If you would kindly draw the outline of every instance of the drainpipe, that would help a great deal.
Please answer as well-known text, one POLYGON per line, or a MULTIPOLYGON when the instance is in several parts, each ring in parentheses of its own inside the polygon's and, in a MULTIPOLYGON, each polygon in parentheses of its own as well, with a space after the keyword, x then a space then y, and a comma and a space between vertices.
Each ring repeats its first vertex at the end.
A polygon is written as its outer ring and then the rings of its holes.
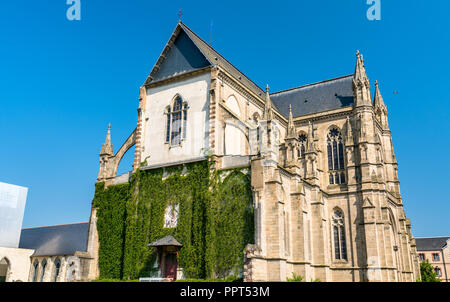
POLYGON ((446 282, 449 282, 448 279, 446 267, 445 258, 444 252, 444 248, 441 249, 442 258, 444 269, 445 274, 446 282))

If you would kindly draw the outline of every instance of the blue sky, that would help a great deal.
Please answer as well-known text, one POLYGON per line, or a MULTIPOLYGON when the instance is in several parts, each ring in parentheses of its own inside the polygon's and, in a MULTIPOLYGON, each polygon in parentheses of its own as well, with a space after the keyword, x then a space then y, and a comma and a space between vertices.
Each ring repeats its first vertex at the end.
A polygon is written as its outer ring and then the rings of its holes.
MULTIPOLYGON (((0 181, 30 187, 23 225, 26 227, 88 221, 99 164, 98 154, 105 137, 108 123, 112 123, 112 142, 116 151, 136 126, 139 87, 143 83, 176 25, 178 10, 183 8, 183 22, 209 42, 211 20, 213 24, 212 45, 223 55, 261 87, 269 82, 272 92, 353 73, 357 48, 363 53, 370 82, 378 80, 388 110, 406 214, 412 221, 413 234, 418 237, 450 235, 449 155, 450 146, 448 121, 450 114, 448 87, 450 64, 449 1, 401 0, 381 0, 381 21, 370 21, 365 17, 368 6, 365 0, 277 1, 126 1, 82 0, 81 21, 69 21, 66 17, 66 0, 2 1, 0 5, 0 139, 0 181)), ((119 169, 123 173, 131 168, 132 152, 128 152, 119 169)))

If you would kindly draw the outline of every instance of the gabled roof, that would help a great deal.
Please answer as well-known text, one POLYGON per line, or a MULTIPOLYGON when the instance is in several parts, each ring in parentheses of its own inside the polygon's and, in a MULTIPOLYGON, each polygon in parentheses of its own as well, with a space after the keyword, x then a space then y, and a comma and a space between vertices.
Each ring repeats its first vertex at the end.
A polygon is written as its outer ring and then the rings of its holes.
POLYGON ((288 116, 289 112, 289 105, 292 105, 292 114, 295 117, 337 109, 353 105, 354 101, 353 86, 353 75, 346 76, 294 88, 270 94, 271 100, 283 115, 288 116))
MULTIPOLYGON (((177 76, 183 74, 215 66, 219 66, 237 80, 242 83, 264 102, 265 91, 258 86, 184 24, 180 21, 177 25, 174 31, 144 84, 147 85, 177 76)), ((353 75, 350 75, 307 85, 270 94, 271 101, 276 109, 286 118, 289 116, 289 105, 292 105, 293 116, 295 117, 337 109, 353 105, 354 101, 353 90, 353 75)))
POLYGON ((144 85, 146 85, 181 74, 201 69, 209 66, 213 66, 217 65, 221 67, 239 81, 241 81, 244 85, 262 98, 264 97, 264 91, 241 72, 233 65, 203 40, 188 27, 180 21, 177 26, 152 70, 144 85))
POLYGON ((69 255, 74 255, 76 251, 85 252, 87 249, 87 243, 89 227, 89 223, 81 223, 39 227, 22 229, 19 248, 30 249, 36 250, 32 256, 46 256, 69 255))
POLYGON ((450 237, 432 237, 428 238, 416 238, 416 247, 417 251, 437 251, 442 249, 446 244, 450 237))
POLYGON ((173 236, 169 235, 152 243, 148 244, 148 246, 156 247, 161 246, 175 246, 182 247, 182 244, 176 240, 173 236))

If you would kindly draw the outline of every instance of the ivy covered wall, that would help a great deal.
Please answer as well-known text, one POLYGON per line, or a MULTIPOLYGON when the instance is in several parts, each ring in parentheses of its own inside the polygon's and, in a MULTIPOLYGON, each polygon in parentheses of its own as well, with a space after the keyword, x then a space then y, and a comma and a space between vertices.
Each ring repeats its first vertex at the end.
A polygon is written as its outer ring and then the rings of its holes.
POLYGON ((252 194, 248 169, 240 169, 215 171, 210 169, 210 161, 205 161, 173 167, 142 171, 138 170, 133 176, 129 184, 110 186, 105 190, 103 183, 97 184, 94 199, 94 206, 98 208, 99 262, 101 278, 136 279, 140 277, 148 277, 154 269, 154 264, 157 257, 156 250, 146 245, 170 234, 184 245, 179 254, 178 262, 187 278, 200 278, 225 277, 229 275, 237 275, 243 270, 243 250, 248 243, 253 243, 254 231, 252 194), (179 205, 179 218, 175 228, 164 228, 164 214, 168 205, 179 205))

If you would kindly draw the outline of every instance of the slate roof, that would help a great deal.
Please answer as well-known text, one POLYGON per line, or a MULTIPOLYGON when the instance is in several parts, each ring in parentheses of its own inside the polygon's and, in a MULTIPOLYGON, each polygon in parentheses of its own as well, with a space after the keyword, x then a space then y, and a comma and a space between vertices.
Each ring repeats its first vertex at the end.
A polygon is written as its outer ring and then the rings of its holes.
POLYGON ((295 117, 337 109, 353 105, 354 101, 353 86, 353 75, 346 76, 299 87, 270 94, 271 101, 283 115, 288 116, 289 112, 289 105, 292 104, 292 109, 293 117, 295 117))
POLYGON ((210 66, 218 65, 228 72, 234 77, 243 83, 256 94, 263 98, 265 94, 263 90, 246 76, 227 60, 183 23, 179 22, 174 32, 176 38, 172 41, 170 39, 166 46, 171 49, 167 53, 167 57, 163 58, 159 68, 155 66, 146 81, 145 85, 183 73, 199 69, 210 66), (203 58, 207 59, 207 63, 201 60, 201 56, 199 56, 198 51, 202 54, 203 58), (183 67, 181 72, 180 67, 176 67, 177 63, 181 63, 183 67), (190 43, 186 38, 186 35, 190 39, 190 43), (196 46, 196 50, 192 48, 192 45, 196 46))
POLYGON ((175 246, 182 247, 182 244, 176 240, 173 236, 169 235, 152 243, 148 244, 148 246, 158 247, 159 246, 175 246))
POLYGON ((206 58, 194 44, 187 34, 183 31, 181 31, 174 41, 170 51, 167 53, 167 57, 161 64, 158 70, 154 75, 152 81, 159 81, 181 74, 211 66, 210 62, 206 58))
POLYGON ((19 248, 30 249, 36 250, 32 256, 45 256, 68 255, 72 255, 77 251, 83 252, 87 251, 87 244, 89 227, 89 223, 84 223, 68 224, 62 225, 28 228, 22 229, 19 248))
MULTIPOLYGON (((252 81, 183 23, 180 21, 153 68, 144 85, 148 85, 160 81, 182 74, 218 65, 235 78, 240 81, 254 93, 264 99, 265 97, 265 91, 252 81)), ((271 101, 276 109, 287 118, 289 114, 289 105, 292 104, 293 116, 296 117, 313 113, 317 113, 341 108, 353 105, 354 99, 352 85, 353 75, 349 75, 342 77, 324 81, 278 92, 270 94, 271 101)))
POLYGON ((416 238, 416 247, 417 251, 430 251, 441 250, 446 244, 450 237, 433 237, 429 238, 416 238))

